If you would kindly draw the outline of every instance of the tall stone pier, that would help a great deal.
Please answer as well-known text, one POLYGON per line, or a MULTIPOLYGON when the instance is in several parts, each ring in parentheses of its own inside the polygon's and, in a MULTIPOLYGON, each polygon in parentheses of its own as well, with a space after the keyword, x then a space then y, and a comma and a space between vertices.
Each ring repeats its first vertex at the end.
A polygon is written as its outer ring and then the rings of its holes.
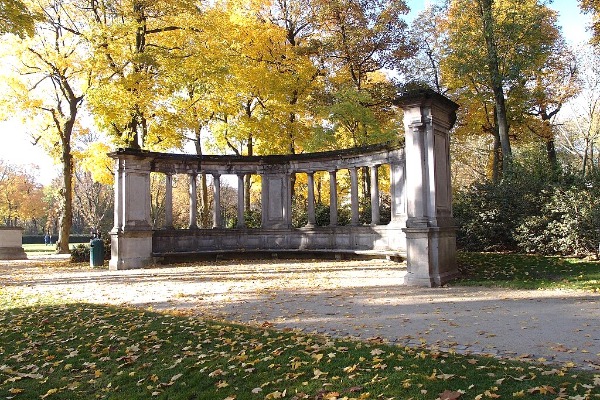
POLYGON ((397 103, 404 111, 406 174, 405 186, 407 202, 407 218, 405 227, 407 255, 407 273, 404 284, 420 286, 441 286, 459 275, 456 263, 456 225, 452 215, 452 196, 449 145, 450 141, 449 132, 455 122, 458 105, 447 98, 432 91, 420 91, 398 98, 397 103))

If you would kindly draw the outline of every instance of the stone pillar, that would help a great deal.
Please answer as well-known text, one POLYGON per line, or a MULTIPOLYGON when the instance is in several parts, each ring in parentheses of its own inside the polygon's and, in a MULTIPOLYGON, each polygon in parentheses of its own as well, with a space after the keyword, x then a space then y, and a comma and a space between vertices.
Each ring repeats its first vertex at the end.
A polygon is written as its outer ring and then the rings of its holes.
POLYGON ((173 229, 173 211, 172 188, 172 183, 173 175, 170 173, 165 174, 166 179, 165 196, 165 229, 173 229))
POLYGON ((334 171, 329 171, 330 187, 330 226, 337 226, 338 219, 337 198, 337 189, 336 174, 336 170, 332 170, 334 171))
POLYGON ((315 204, 314 189, 314 172, 308 172, 307 175, 308 194, 307 205, 308 222, 306 226, 308 227, 312 227, 316 226, 315 204))
POLYGON ((197 201, 197 174, 192 172, 189 176, 189 195, 190 199, 189 206, 189 229, 198 229, 197 220, 197 214, 198 210, 197 201))
POLYGON ((220 203, 220 174, 212 174, 213 178, 214 197, 213 218, 213 228, 221 228, 222 226, 221 206, 220 203))
POLYGON ((379 196, 378 173, 378 166, 376 165, 370 167, 371 197, 371 225, 378 225, 380 222, 380 211, 379 196))
POLYGON ((23 228, 19 227, 0 227, 0 260, 23 260, 28 258, 22 246, 22 236, 23 228))
POLYGON ((111 259, 109 263, 109 270, 136 269, 152 263, 152 234, 150 204, 150 175, 152 159, 143 152, 127 149, 109 155, 116 160, 115 177, 115 217, 114 226, 111 232, 111 259))
POLYGON ((267 229, 289 229, 291 226, 291 193, 290 176, 285 165, 264 165, 261 171, 261 227, 267 229))
POLYGON ((391 207, 391 219, 390 224, 395 226, 406 227, 407 213, 407 205, 405 181, 406 171, 405 152, 396 149, 390 157, 390 185, 391 207))
POLYGON ((351 225, 355 226, 359 224, 359 208, 358 187, 358 183, 357 168, 353 167, 349 169, 351 181, 351 225))
POLYGON ((244 209, 245 189, 244 180, 245 174, 237 174, 238 182, 237 189, 238 187, 237 200, 237 228, 246 228, 244 213, 244 209))
POLYGON ((406 177, 407 205, 408 217, 404 231, 407 239, 407 272, 405 283, 409 285, 428 286, 441 286, 459 275, 456 263, 456 227, 452 217, 449 145, 449 131, 455 122, 457 105, 445 97, 432 91, 420 91, 405 95, 397 100, 397 104, 401 106, 404 112, 406 165, 407 171, 406 177))

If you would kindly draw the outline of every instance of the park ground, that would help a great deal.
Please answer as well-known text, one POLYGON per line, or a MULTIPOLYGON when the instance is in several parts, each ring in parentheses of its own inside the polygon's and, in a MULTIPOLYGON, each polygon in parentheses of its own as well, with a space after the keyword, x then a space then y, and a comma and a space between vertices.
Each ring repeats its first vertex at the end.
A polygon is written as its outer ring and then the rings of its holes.
POLYGON ((0 396, 19 398, 86 398, 90 390, 99 398, 240 399, 345 399, 390 398, 451 399, 531 397, 536 398, 600 398, 600 300, 597 275, 600 271, 596 262, 516 255, 461 254, 460 261, 468 279, 435 289, 402 286, 405 265, 382 260, 325 262, 276 260, 244 262, 193 263, 114 272, 59 260, 36 259, 25 262, 3 263, 0 267, 0 304, 5 312, 0 343, 6 362, 0 368, 0 396))

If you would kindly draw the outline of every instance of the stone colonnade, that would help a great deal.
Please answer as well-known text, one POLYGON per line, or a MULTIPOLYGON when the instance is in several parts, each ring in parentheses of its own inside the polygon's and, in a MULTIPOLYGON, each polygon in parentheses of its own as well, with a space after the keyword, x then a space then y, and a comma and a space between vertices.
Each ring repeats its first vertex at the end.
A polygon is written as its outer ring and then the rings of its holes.
MULTIPOLYGON (((224 228, 224 223, 221 213, 221 180, 224 175, 237 176, 237 222, 235 228, 242 229, 246 228, 244 212, 245 204, 245 179, 248 174, 261 176, 261 196, 262 214, 261 228, 282 228, 287 229, 292 227, 291 204, 291 175, 306 174, 308 191, 307 206, 307 227, 316 227, 314 179, 315 173, 328 172, 330 185, 330 226, 338 226, 338 171, 347 170, 351 179, 350 192, 351 220, 350 225, 354 226, 359 225, 359 203, 358 170, 365 167, 369 168, 371 193, 370 199, 371 209, 371 225, 380 225, 380 215, 379 166, 390 165, 392 181, 404 180, 404 153, 401 148, 387 144, 382 144, 340 151, 314 153, 301 156, 236 157, 226 156, 203 156, 199 164, 196 156, 120 151, 117 156, 122 159, 131 159, 133 163, 140 161, 140 157, 151 158, 151 172, 159 172, 165 175, 165 229, 173 229, 173 175, 188 175, 189 189, 189 218, 188 229, 199 229, 197 222, 197 177, 202 172, 212 177, 213 189, 212 228, 224 228)), ((400 202, 392 206, 391 220, 393 224, 404 224, 406 219, 405 205, 400 202)), ((394 193, 396 197, 403 198, 402 193, 394 193)), ((398 191, 403 188, 397 184, 394 189, 398 191)))
POLYGON ((112 246, 111 269, 139 268, 152 262, 158 256, 207 252, 282 251, 371 252, 395 252, 406 256, 408 273, 405 282, 412 285, 440 286, 457 275, 455 256, 455 230, 452 217, 448 133, 454 122, 456 105, 441 95, 427 90, 398 98, 397 103, 404 111, 405 149, 391 147, 387 144, 330 152, 284 156, 245 157, 231 156, 201 156, 155 153, 126 149, 110 154, 116 160, 114 228, 111 232, 112 246), (173 230, 172 203, 172 178, 175 173, 189 175, 190 208, 188 229, 173 230), (246 229, 244 218, 244 177, 248 174, 259 174, 262 182, 261 193, 262 218, 261 229, 246 229), (212 175, 214 188, 213 229, 197 229, 196 177, 200 172, 212 175), (223 229, 220 208, 220 183, 222 175, 236 175, 238 184, 237 229, 223 229), (293 229, 291 223, 291 174, 306 173, 308 184, 307 227, 293 229), (150 172, 164 173, 166 177, 165 229, 153 230, 150 223, 150 172), (328 172, 330 177, 330 227, 316 227, 314 203, 314 174, 320 171, 328 172), (350 176, 351 226, 337 226, 337 171, 347 168, 350 176), (358 193, 358 168, 370 167, 372 223, 368 226, 359 226, 358 193), (391 224, 379 225, 378 167, 385 164, 390 165, 391 224))

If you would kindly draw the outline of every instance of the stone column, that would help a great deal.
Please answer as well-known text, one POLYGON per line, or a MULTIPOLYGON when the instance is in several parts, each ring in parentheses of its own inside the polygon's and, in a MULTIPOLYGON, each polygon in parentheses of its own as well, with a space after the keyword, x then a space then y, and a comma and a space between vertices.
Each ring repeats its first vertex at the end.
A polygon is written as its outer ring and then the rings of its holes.
POLYGON ((108 267, 112 270, 132 269, 139 268, 152 263, 152 232, 150 210, 150 177, 152 157, 142 152, 130 149, 126 149, 109 155, 116 160, 115 179, 115 220, 114 227, 111 233, 111 259, 108 267))
POLYGON ((376 165, 370 167, 371 197, 371 225, 376 225, 380 224, 380 211, 379 196, 378 173, 378 166, 376 165))
POLYGON ((315 204, 314 189, 314 172, 308 172, 307 175, 308 194, 307 205, 308 220, 307 227, 312 227, 316 226, 315 204))
POLYGON ((330 187, 330 226, 337 226, 338 219, 337 198, 337 189, 336 174, 336 170, 332 170, 334 171, 329 171, 330 187))
POLYGON ((213 178, 214 197, 213 218, 213 228, 222 228, 222 221, 220 201, 220 174, 212 174, 213 178))
POLYGON ((406 189, 405 187, 406 167, 405 154, 404 149, 400 150, 395 150, 390 156, 390 186, 391 208, 391 219, 390 224, 395 226, 406 227, 407 211, 406 189))
POLYGON ((355 226, 359 224, 359 208, 358 187, 358 183, 357 168, 353 167, 349 169, 351 181, 351 225, 355 226))
POLYGON ((244 213, 244 209, 245 189, 244 180, 245 174, 237 174, 238 182, 237 189, 238 187, 237 200, 237 228, 246 228, 244 213))
POLYGON ((198 229, 197 220, 197 208, 198 210, 197 203, 197 174, 192 172, 189 176, 189 195, 190 199, 189 206, 190 204, 189 215, 189 229, 198 229))
POLYGON ((172 181, 173 175, 170 173, 165 174, 166 179, 165 198, 165 229, 173 229, 173 216, 172 185, 172 181))
POLYGON ((396 101, 401 106, 404 112, 406 169, 407 212, 408 216, 404 231, 407 239, 407 274, 404 282, 409 285, 428 286, 441 286, 459 275, 456 263, 456 228, 452 215, 449 146, 449 131, 454 124, 458 105, 440 94, 427 90, 407 94, 396 101))
POLYGON ((111 235, 114 231, 115 234, 122 231, 123 221, 123 186, 122 188, 124 179, 123 177, 124 169, 123 160, 119 158, 115 158, 114 195, 114 221, 113 228, 111 231, 111 235))
POLYGON ((261 180, 261 227, 265 229, 287 229, 291 228, 291 193, 290 176, 287 165, 265 165, 260 168, 261 180))

